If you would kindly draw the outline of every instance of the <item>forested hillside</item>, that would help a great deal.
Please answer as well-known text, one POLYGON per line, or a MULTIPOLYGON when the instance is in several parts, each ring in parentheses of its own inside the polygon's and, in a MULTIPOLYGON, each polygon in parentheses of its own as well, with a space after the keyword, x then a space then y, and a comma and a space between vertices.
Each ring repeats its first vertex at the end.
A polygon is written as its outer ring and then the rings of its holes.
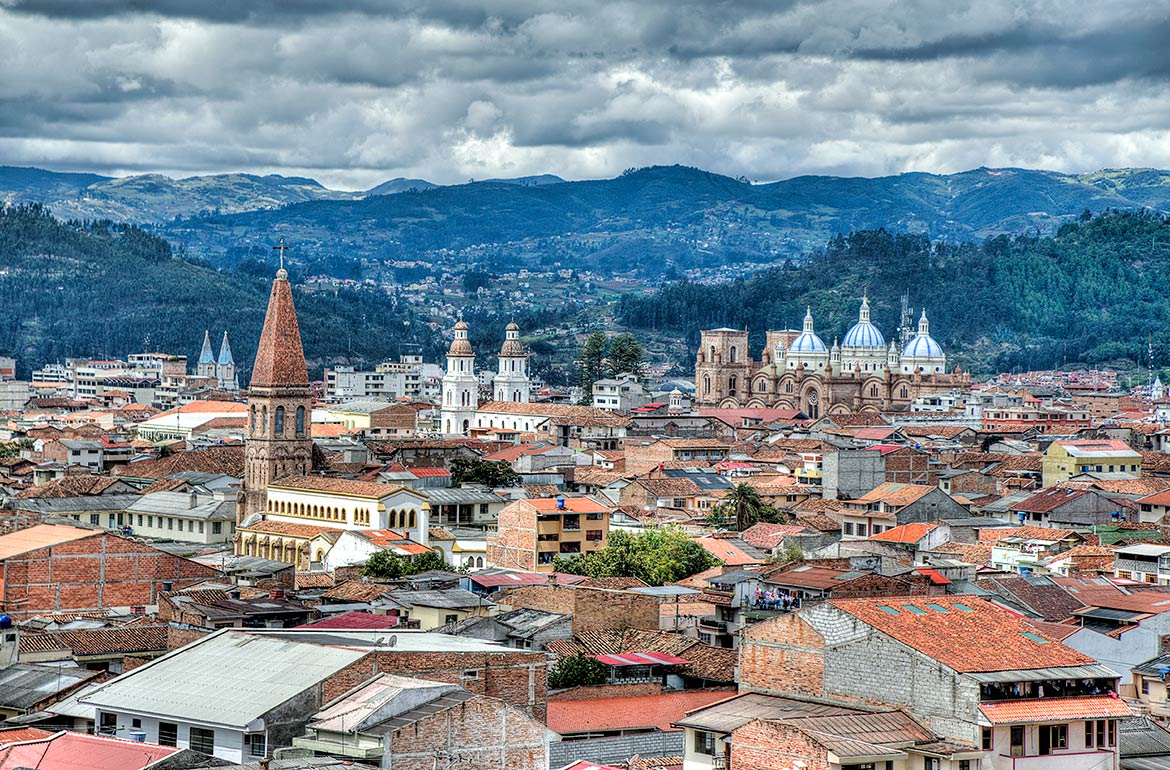
MULTIPOLYGON (((220 271, 173 253, 169 243, 132 225, 62 223, 39 205, 0 207, 0 352, 16 356, 22 374, 41 364, 74 356, 123 356, 146 348, 196 356, 206 327, 218 335, 226 328, 230 333, 237 362, 248 371, 259 336, 272 277, 272 266, 246 259, 233 271, 220 271)), ((348 359, 375 361, 397 354, 401 342, 418 342, 430 356, 442 347, 433 331, 380 289, 344 289, 310 292, 296 286, 295 297, 309 365, 348 359)))
POLYGON ((1170 294, 1166 291, 1170 265, 1170 219, 1152 214, 1113 212, 1061 225, 1054 236, 998 236, 976 243, 933 242, 923 235, 899 235, 880 229, 838 236, 806 261, 793 262, 743 281, 717 285, 673 284, 652 295, 626 298, 621 309, 622 319, 632 327, 674 333, 688 341, 686 356, 692 355, 700 329, 722 326, 751 329, 753 348, 758 350, 766 328, 799 328, 806 304, 812 307, 819 333, 829 345, 856 320, 859 297, 867 287, 875 321, 890 340, 899 322, 899 296, 908 289, 914 310, 926 306, 934 336, 952 353, 964 349, 957 361, 984 371, 1053 366, 1066 362, 1100 363, 1123 358, 1144 366, 1148 335, 1153 334, 1155 365, 1170 365, 1170 294))

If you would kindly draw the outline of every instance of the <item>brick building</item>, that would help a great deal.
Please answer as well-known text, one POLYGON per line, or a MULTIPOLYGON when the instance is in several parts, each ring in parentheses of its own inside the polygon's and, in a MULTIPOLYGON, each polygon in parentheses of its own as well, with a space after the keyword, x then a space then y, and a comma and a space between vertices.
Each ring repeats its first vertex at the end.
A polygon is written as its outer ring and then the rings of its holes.
POLYGON ((612 507, 590 497, 559 497, 553 498, 519 500, 503 508, 499 514, 497 532, 487 538, 487 562, 489 566, 536 572, 551 572, 554 558, 559 555, 572 556, 589 553, 604 548, 607 542, 612 507))
POLYGON ((1042 635, 1023 620, 990 603, 974 597, 894 597, 882 599, 835 600, 761 623, 744 632, 739 669, 741 691, 814 698, 851 705, 887 704, 903 708, 942 737, 982 748, 982 769, 1020 767, 1021 757, 1038 770, 1087 770, 1099 767, 1117 767, 1117 723, 1131 714, 1124 702, 1108 694, 1117 689, 1117 674, 1090 657, 1042 635))
POLYGON ((539 610, 571 617, 573 632, 620 630, 634 628, 655 631, 660 628, 660 600, 656 597, 633 591, 597 589, 580 586, 530 585, 513 588, 502 602, 514 607, 539 610))
POLYGON ((49 612, 83 612, 154 605, 162 593, 181 588, 218 575, 216 570, 108 532, 60 525, 39 525, 0 536, 0 610, 18 619, 49 612))

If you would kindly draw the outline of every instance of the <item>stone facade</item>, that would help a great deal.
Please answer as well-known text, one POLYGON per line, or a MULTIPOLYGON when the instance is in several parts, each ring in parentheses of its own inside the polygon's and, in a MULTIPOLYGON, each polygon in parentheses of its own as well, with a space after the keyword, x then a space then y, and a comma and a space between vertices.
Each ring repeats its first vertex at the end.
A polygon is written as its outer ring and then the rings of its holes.
POLYGON ((864 351, 839 350, 835 344, 833 351, 787 355, 789 348, 810 332, 801 333, 794 330, 767 331, 764 351, 758 361, 750 356, 747 330, 723 329, 703 330, 695 367, 695 403, 696 407, 759 408, 770 407, 799 410, 811 418, 843 414, 892 410, 907 410, 916 398, 970 387, 970 376, 957 370, 948 374, 938 365, 927 371, 921 366, 903 365, 896 347, 879 356, 864 351))

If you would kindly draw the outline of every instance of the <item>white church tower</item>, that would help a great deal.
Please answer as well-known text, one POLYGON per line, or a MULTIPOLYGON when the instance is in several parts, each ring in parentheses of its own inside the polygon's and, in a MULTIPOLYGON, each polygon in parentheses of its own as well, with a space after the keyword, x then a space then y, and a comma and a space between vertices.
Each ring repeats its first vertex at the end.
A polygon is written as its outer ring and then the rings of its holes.
POLYGON ((447 355, 447 370, 442 380, 443 401, 441 410, 442 434, 449 436, 460 436, 467 435, 474 420, 478 404, 478 383, 475 371, 475 354, 468 338, 468 325, 460 319, 454 327, 454 336, 447 355))
POLYGON ((505 339, 498 356, 498 372, 493 379, 494 401, 526 403, 530 400, 531 385, 527 370, 529 354, 520 340, 518 325, 513 321, 506 326, 505 339))
POLYGON ((227 332, 225 329, 221 345, 220 352, 216 363, 215 372, 221 388, 230 391, 235 391, 239 389, 233 355, 230 345, 227 332))

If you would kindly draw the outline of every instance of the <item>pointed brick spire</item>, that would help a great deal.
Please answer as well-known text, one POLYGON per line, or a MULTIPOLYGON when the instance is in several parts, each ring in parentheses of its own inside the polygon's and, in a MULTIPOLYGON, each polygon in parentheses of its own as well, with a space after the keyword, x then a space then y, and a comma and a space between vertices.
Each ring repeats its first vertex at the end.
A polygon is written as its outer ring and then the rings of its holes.
POLYGON ((306 364, 290 285, 287 279, 287 274, 282 268, 274 280, 251 380, 251 388, 264 387, 307 387, 309 383, 306 364))

